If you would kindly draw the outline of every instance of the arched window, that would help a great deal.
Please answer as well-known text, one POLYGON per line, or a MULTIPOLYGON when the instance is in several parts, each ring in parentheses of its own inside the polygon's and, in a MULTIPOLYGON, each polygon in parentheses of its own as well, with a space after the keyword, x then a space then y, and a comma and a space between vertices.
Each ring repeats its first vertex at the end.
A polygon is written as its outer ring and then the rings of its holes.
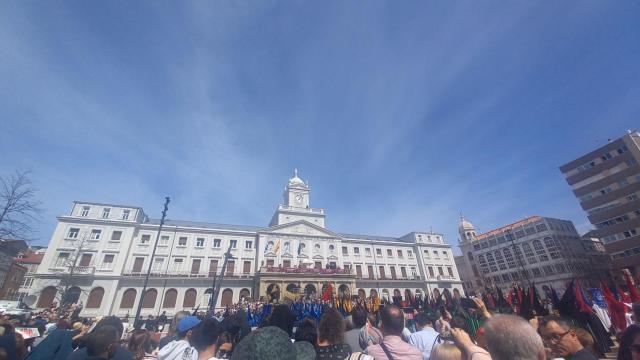
POLYGON ((542 242, 537 239, 532 242, 533 246, 533 247, 541 262, 544 261, 548 261, 549 259, 543 246, 542 247, 542 242))
POLYGON ((137 293, 136 289, 131 288, 124 291, 121 301, 120 306, 120 308, 124 309, 128 309, 133 308, 135 301, 137 293))
POLYGON ((79 287, 75 286, 73 286, 66 291, 64 298, 62 302, 64 304, 74 304, 78 302, 82 291, 79 287))
POLYGON ((227 288, 222 292, 221 301, 221 307, 225 307, 230 306, 233 304, 233 292, 231 289, 227 288))
POLYGON ((148 289, 150 290, 147 290, 143 298, 142 308, 154 308, 157 296, 157 290, 153 289, 148 289))
POLYGON ((37 306, 39 308, 46 308, 48 307, 54 302, 57 291, 56 287, 50 286, 42 290, 41 294, 38 301, 37 306))
POLYGON ((87 301, 86 308, 93 308, 95 309, 100 308, 101 304, 104 294, 104 290, 102 287, 98 287, 93 289, 90 293, 87 301))
POLYGON ((507 264, 509 268, 514 268, 516 267, 516 263, 510 249, 508 248, 504 248, 503 250, 504 256, 506 260, 507 264))
POLYGON ((185 293, 183 301, 183 308, 188 309, 186 308, 191 308, 195 307, 196 298, 197 294, 196 290, 192 288, 189 288, 185 293))
POLYGON ((479 257, 478 257, 481 270, 482 274, 487 273, 489 272, 486 260, 485 259, 484 255, 479 255, 479 257))
POLYGON ((498 269, 496 265, 495 260, 491 252, 487 252, 489 253, 486 253, 486 258, 491 272, 495 272, 499 270, 498 269))
POLYGON ((251 298, 250 297, 250 290, 245 288, 242 288, 239 294, 240 296, 240 300, 247 299, 251 298))
POLYGON ((307 284, 304 289, 305 295, 311 297, 316 296, 314 295, 318 292, 317 291, 316 287, 312 284, 307 284))
POLYGON ((500 270, 504 270, 507 269, 504 259, 500 250, 497 250, 494 252, 497 263, 500 270))
POLYGON ((172 288, 167 290, 163 301, 163 308, 175 308, 177 297, 177 290, 172 288))

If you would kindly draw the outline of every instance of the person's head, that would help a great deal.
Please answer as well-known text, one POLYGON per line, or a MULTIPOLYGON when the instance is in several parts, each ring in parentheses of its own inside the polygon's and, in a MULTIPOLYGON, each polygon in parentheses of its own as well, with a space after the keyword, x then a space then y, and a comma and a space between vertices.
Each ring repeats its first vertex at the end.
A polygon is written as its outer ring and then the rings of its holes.
POLYGON ((583 348, 583 347, 578 338, 574 325, 567 320, 557 316, 551 315, 542 318, 539 322, 539 332, 542 338, 549 347, 554 355, 560 357, 564 357, 575 354, 583 348))
POLYGON ((200 353, 205 352, 210 353, 212 358, 214 356, 217 348, 217 343, 220 332, 220 325, 216 319, 208 319, 203 321, 193 329, 193 332, 190 341, 192 346, 200 353))
POLYGON ((192 336, 193 330, 201 321, 195 316, 186 316, 178 324, 177 335, 179 339, 188 339, 192 336))
POLYGON ((418 329, 422 329, 426 326, 433 326, 432 320, 424 313, 418 313, 418 314, 414 316, 414 321, 418 329))
POLYGON ((105 325, 92 332, 86 341, 87 354, 90 356, 100 357, 109 359, 113 357, 118 346, 119 339, 118 330, 114 327, 109 325, 105 325))
POLYGON ((101 319, 96 325, 93 331, 94 332, 104 326, 110 326, 114 327, 117 331, 119 340, 122 336, 124 329, 122 322, 118 317, 114 316, 109 316, 101 319))
POLYGON ((404 315, 401 309, 394 305, 386 305, 381 313, 381 328, 384 335, 393 335, 400 336, 404 328, 404 315))
POLYGON ((314 319, 309 317, 305 317, 299 324, 296 330, 295 337, 295 342, 306 341, 313 345, 315 345, 318 334, 316 323, 314 319))
POLYGON ((278 327, 284 331, 291 336, 295 317, 291 312, 287 305, 282 304, 275 307, 272 313, 269 325, 278 327))
POLYGON ((322 316, 318 328, 318 342, 320 343, 325 342, 332 345, 337 344, 344 343, 345 322, 341 314, 336 309, 327 309, 322 316))
POLYGON ((620 345, 618 353, 617 360, 640 360, 640 325, 632 325, 627 328, 621 336, 620 345))
POLYGON ((191 314, 190 312, 186 311, 181 311, 176 313, 171 322, 169 329, 169 333, 172 334, 176 334, 177 332, 178 325, 180 321, 191 314))
POLYGON ((354 309, 351 313, 352 317, 353 328, 361 328, 366 325, 367 317, 367 313, 364 309, 360 308, 356 308, 358 309, 354 309))
POLYGON ((495 315, 488 320, 484 325, 485 332, 483 337, 487 345, 487 349, 493 360, 542 360, 546 359, 546 355, 541 337, 537 334, 535 330, 527 321, 520 317, 512 315, 495 315))
POLYGON ((452 344, 447 343, 443 343, 435 346, 431 351, 429 359, 432 360, 462 360, 462 353, 458 347, 452 344))
POLYGON ((128 349, 132 353, 134 360, 139 360, 143 359, 146 353, 151 353, 154 347, 151 340, 151 334, 148 330, 145 329, 141 330, 134 330, 129 338, 128 349))

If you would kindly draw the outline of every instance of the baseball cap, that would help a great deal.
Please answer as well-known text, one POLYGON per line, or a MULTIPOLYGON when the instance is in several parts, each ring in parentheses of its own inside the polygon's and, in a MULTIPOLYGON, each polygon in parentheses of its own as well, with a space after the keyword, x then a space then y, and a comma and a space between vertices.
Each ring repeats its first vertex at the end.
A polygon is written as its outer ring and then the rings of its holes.
POLYGON ((186 332, 196 326, 200 323, 200 320, 195 316, 188 316, 180 320, 180 321, 178 325, 178 333, 182 333, 186 332))

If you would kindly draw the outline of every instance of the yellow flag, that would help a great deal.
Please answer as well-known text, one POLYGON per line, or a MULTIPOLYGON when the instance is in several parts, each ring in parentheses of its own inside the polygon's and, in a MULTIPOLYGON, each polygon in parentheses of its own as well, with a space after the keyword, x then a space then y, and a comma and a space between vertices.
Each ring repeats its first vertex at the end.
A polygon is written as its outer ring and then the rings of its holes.
POLYGON ((281 241, 280 240, 279 238, 278 240, 274 247, 273 251, 275 254, 279 254, 281 241))

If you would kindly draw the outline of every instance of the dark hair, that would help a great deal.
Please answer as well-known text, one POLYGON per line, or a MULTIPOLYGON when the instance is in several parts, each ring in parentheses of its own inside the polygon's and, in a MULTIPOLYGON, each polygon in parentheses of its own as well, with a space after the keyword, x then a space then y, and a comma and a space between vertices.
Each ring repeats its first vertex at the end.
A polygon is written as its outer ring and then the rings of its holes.
POLYGON ((632 345, 636 336, 640 335, 640 325, 631 325, 624 331, 621 337, 620 341, 620 345, 617 357, 617 360, 632 360, 632 357, 630 349, 630 345, 632 345))
POLYGON ((344 342, 345 324, 344 319, 340 313, 334 309, 329 309, 322 315, 318 329, 318 337, 321 341, 325 341, 331 344, 339 344, 344 342))
POLYGON ((221 327, 216 319, 208 319, 203 321, 199 324, 193 329, 192 336, 190 340, 192 346, 196 348, 196 350, 201 351, 212 345, 217 343, 220 333, 221 327))
POLYGON ((105 325, 91 333, 86 342, 87 352, 88 356, 97 356, 105 353, 110 345, 119 340, 118 331, 115 327, 109 325, 105 325))
POLYGON ((318 334, 315 319, 309 317, 305 317, 299 324, 296 330, 295 337, 295 342, 306 341, 313 345, 315 345, 318 334))
POLYGON ((366 323, 367 317, 367 313, 364 309, 360 308, 356 308, 358 309, 355 309, 351 312, 354 328, 362 328, 366 323))
POLYGON ((383 332, 389 335, 400 335, 404 328, 404 315, 402 311, 397 306, 393 305, 386 305, 381 313, 381 317, 383 332))
POLYGON ((108 316, 99 321, 96 325, 93 331, 94 332, 104 326, 111 326, 115 328, 118 333, 118 339, 121 338, 124 330, 124 327, 122 323, 121 319, 115 316, 108 316))
POLYGON ((292 332, 295 316, 291 312, 287 305, 282 304, 275 307, 272 313, 269 325, 278 327, 286 332, 290 338, 292 336, 292 332))
POLYGON ((431 325, 433 323, 432 321, 427 314, 423 313, 419 313, 415 316, 414 317, 414 321, 419 328, 421 328, 427 325, 431 325))
POLYGON ((575 326, 571 321, 555 315, 550 315, 542 318, 539 322, 539 329, 541 329, 547 326, 550 322, 554 322, 564 329, 567 330, 575 329, 576 327, 575 326))
POLYGON ((133 331, 129 339, 128 348, 132 354, 134 360, 139 360, 143 359, 146 353, 151 353, 154 347, 151 340, 151 335, 149 331, 145 329, 133 331))

